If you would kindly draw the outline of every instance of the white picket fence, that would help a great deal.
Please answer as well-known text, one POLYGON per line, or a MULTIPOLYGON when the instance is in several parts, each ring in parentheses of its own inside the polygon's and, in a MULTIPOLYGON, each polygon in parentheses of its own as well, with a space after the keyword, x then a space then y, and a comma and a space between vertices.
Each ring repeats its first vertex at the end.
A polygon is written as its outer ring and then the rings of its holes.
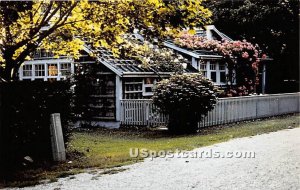
MULTIPOLYGON (((224 124, 246 120, 261 118, 272 116, 280 115, 290 113, 295 113, 300 111, 299 107, 300 93, 288 93, 284 94, 274 94, 258 96, 249 96, 226 98, 220 98, 217 104, 213 110, 209 112, 207 116, 199 123, 199 127, 211 126, 216 125, 224 124)), ((165 125, 168 121, 168 117, 156 111, 154 106, 151 100, 147 99, 125 99, 121 101, 121 124, 124 125, 147 126, 156 126, 165 125)))

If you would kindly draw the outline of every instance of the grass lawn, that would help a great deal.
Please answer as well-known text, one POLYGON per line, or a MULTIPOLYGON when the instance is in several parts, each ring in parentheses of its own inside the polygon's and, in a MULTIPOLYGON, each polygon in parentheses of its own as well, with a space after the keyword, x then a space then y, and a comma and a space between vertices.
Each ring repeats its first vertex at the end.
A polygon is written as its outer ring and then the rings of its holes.
POLYGON ((140 131, 104 130, 96 130, 80 132, 75 132, 70 147, 71 150, 76 150, 85 154, 84 158, 74 161, 73 166, 81 168, 92 167, 106 168, 107 167, 119 166, 130 163, 136 162, 137 158, 131 158, 129 154, 129 148, 144 148, 157 151, 162 150, 174 150, 178 149, 185 150, 191 150, 199 147, 206 146, 230 140, 230 139, 256 135, 293 127, 299 127, 300 115, 294 115, 287 117, 270 119, 266 120, 251 122, 237 124, 230 126, 223 126, 204 129, 201 133, 196 135, 176 136, 169 136, 166 131, 140 131))
MULTIPOLYGON (((283 129, 299 127, 300 115, 297 114, 285 116, 250 122, 245 122, 224 126, 211 127, 202 130, 199 134, 180 136, 171 136, 166 131, 150 129, 139 130, 119 129, 110 130, 106 129, 99 129, 75 131, 73 133, 72 141, 70 142, 68 150, 72 163, 66 163, 53 167, 48 168, 45 172, 43 167, 43 169, 26 172, 29 184, 35 184, 38 180, 47 178, 54 182, 57 177, 63 177, 80 172, 86 168, 109 168, 133 163, 143 160, 140 158, 131 158, 129 154, 129 148, 144 148, 157 151, 162 150, 174 150, 178 149, 185 150, 190 150, 196 148, 226 141, 235 138, 244 137, 276 131, 283 129)), ((28 185, 28 183, 24 182, 24 174, 22 174, 22 184, 16 180, 12 185, 28 185)))

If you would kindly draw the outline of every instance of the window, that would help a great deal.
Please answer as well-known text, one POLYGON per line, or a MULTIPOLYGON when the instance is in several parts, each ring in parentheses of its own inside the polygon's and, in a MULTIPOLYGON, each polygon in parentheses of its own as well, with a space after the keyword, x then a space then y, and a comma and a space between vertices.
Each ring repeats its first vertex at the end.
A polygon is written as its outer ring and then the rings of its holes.
POLYGON ((203 76, 207 77, 207 66, 205 62, 201 62, 200 65, 200 71, 203 75, 203 76))
POLYGON ((225 71, 226 69, 226 68, 225 64, 220 64, 219 67, 220 72, 221 71, 225 71))
POLYGON ((48 64, 48 76, 57 76, 58 74, 57 64, 48 64))
POLYGON ((54 58, 52 57, 54 56, 53 53, 51 51, 43 49, 39 49, 35 51, 34 54, 34 58, 37 59, 54 58))
POLYGON ((145 87, 144 90, 146 93, 152 93, 153 91, 152 87, 145 87))
POLYGON ((220 82, 222 83, 226 83, 226 73, 224 72, 220 72, 220 82))
POLYGON ((45 76, 45 68, 44 64, 38 64, 34 65, 35 67, 35 76, 45 76))
POLYGON ((219 66, 220 79, 219 82, 221 84, 225 84, 226 82, 226 65, 223 63, 224 64, 220 63, 219 66))
POLYGON ((213 82, 217 82, 217 74, 216 65, 218 64, 214 63, 211 62, 210 65, 210 73, 211 71, 210 76, 211 74, 210 78, 213 82))
POLYGON ((60 66, 60 74, 64 76, 69 75, 71 72, 71 64, 69 63, 61 63, 60 66))
POLYGON ((143 88, 143 96, 153 96, 153 89, 156 82, 156 79, 154 78, 146 78, 144 79, 143 88))
POLYGON ((210 66, 210 70, 216 70, 216 63, 211 63, 210 66))
POLYGON ((129 79, 126 81, 124 81, 124 99, 142 99, 143 95, 143 83, 142 79, 129 79))
POLYGON ((73 72, 73 63, 70 62, 66 62, 69 61, 65 59, 61 59, 61 60, 65 61, 60 63, 56 60, 40 60, 28 61, 21 67, 19 71, 20 73, 20 80, 28 79, 33 80, 39 79, 42 80, 46 81, 51 78, 51 79, 56 80, 60 80, 64 79, 73 72))
POLYGON ((32 76, 32 65, 24 65, 23 68, 23 76, 27 77, 28 76, 32 76))
POLYGON ((217 76, 215 71, 212 71, 211 74, 211 79, 213 82, 217 82, 217 76))
POLYGON ((226 76, 227 72, 226 64, 222 62, 219 62, 215 60, 209 60, 211 61, 207 61, 200 64, 199 68, 202 73, 205 72, 205 77, 206 77, 211 80, 218 85, 225 85, 227 81, 227 80, 226 76))

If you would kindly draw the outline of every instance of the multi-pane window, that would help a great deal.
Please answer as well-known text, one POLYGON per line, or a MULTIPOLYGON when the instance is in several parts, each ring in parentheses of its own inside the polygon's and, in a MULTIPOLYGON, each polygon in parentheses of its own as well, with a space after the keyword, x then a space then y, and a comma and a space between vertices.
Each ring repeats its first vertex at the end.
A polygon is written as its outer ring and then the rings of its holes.
POLYGON ((23 76, 32 76, 32 65, 24 65, 23 68, 23 76))
POLYGON ((201 60, 200 59, 198 68, 200 72, 202 72, 203 75, 214 82, 215 84, 220 85, 225 85, 227 81, 225 80, 227 80, 226 76, 227 72, 226 64, 215 60, 204 60, 206 61, 201 60))
POLYGON ((156 79, 154 78, 146 78, 144 79, 143 88, 143 96, 152 96, 153 94, 153 90, 154 86, 156 83, 156 79))
POLYGON ((143 83, 142 79, 132 79, 124 82, 124 99, 142 99, 143 95, 143 83))
POLYGON ((48 64, 48 76, 57 76, 58 75, 58 71, 57 64, 48 64))
POLYGON ((210 63, 210 70, 216 70, 216 63, 210 63))
POLYGON ((60 66, 60 74, 64 76, 69 75, 71 72, 71 64, 69 63, 61 63, 60 66))
POLYGON ((45 76, 45 65, 43 64, 37 64, 33 65, 35 66, 35 76, 45 76))
POLYGON ((200 63, 200 71, 203 75, 203 76, 207 77, 207 66, 205 62, 201 62, 203 63, 200 63))
POLYGON ((224 83, 225 85, 226 81, 226 65, 223 63, 222 65, 220 62, 219 67, 220 79, 220 83, 224 83))
POLYGON ((31 61, 25 62, 23 66, 20 68, 19 72, 20 80, 45 80, 43 81, 52 80, 61 80, 66 78, 66 77, 74 72, 74 64, 70 62, 67 62, 67 60, 63 59, 62 62, 57 61, 53 60, 41 60, 31 61))
POLYGON ((211 78, 210 78, 213 82, 217 82, 217 64, 215 63, 210 63, 210 70, 211 78))
POLYGON ((35 51, 34 54, 34 58, 37 59, 52 58, 53 58, 54 55, 53 54, 51 51, 43 49, 39 49, 35 51))
POLYGON ((123 85, 124 94, 123 97, 125 99, 139 99, 148 98, 151 96, 153 96, 153 92, 155 87, 155 85, 159 80, 159 79, 151 77, 146 77, 148 78, 137 78, 125 79, 123 85))

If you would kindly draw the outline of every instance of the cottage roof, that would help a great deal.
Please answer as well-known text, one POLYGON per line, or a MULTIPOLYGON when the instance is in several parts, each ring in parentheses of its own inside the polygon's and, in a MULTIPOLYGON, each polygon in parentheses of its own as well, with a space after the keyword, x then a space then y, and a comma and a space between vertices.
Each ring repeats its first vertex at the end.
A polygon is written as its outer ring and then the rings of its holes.
MULTIPOLYGON (((167 40, 169 41, 165 41, 164 44, 166 47, 170 48, 179 52, 190 56, 199 59, 222 59, 222 56, 215 52, 204 50, 193 50, 185 48, 180 47, 176 45, 173 41, 174 40, 167 40)), ((218 30, 214 25, 208 25, 203 29, 196 29, 196 35, 203 37, 205 37, 208 39, 217 39, 222 40, 233 41, 233 39, 232 39, 223 33, 218 30)), ((265 57, 267 58, 261 58, 260 60, 265 62, 268 61, 272 61, 273 59, 269 57, 265 57)))
POLYGON ((177 51, 181 53, 189 55, 198 59, 222 59, 222 56, 217 54, 217 53, 211 51, 201 50, 191 50, 184 48, 178 46, 173 43, 173 41, 169 40, 170 41, 165 41, 164 44, 167 47, 177 51))
MULTIPOLYGON (((167 40, 169 41, 165 41, 164 44, 166 47, 170 48, 179 52, 190 56, 199 59, 222 59, 222 56, 218 54, 215 52, 204 50, 192 50, 180 47, 175 44, 172 40, 167 40)), ((196 35, 207 38, 208 39, 215 39, 222 40, 233 41, 232 39, 223 33, 218 30, 214 25, 206 25, 203 30, 202 28, 196 29, 196 35)))
MULTIPOLYGON (((99 47, 95 48, 90 45, 86 44, 83 49, 88 53, 92 53, 96 55, 96 59, 105 66, 118 75, 122 77, 137 75, 157 75, 161 76, 165 75, 169 75, 173 73, 172 71, 166 71, 156 67, 152 67, 150 66, 147 68, 143 68, 137 61, 130 59, 123 59, 115 57, 112 52, 104 48, 99 47)), ((198 72, 197 70, 192 67, 188 65, 184 72, 194 73, 198 72)))

